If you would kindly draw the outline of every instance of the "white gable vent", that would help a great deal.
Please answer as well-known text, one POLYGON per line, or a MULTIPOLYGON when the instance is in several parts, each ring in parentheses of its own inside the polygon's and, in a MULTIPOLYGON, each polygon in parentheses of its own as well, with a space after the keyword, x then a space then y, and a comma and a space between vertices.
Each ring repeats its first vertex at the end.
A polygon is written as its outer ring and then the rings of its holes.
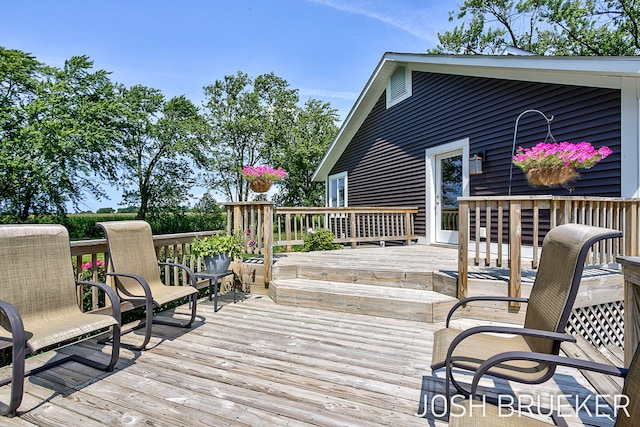
POLYGON ((411 86, 410 71, 406 65, 398 65, 390 77, 387 86, 387 109, 394 105, 411 96, 411 86))

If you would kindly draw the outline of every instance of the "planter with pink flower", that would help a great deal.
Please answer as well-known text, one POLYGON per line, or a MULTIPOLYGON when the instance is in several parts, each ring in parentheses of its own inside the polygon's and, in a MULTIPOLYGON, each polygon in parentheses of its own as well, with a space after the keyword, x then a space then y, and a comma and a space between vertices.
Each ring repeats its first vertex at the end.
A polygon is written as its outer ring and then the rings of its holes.
POLYGON ((254 192, 261 193, 267 192, 275 181, 282 179, 289 175, 280 167, 274 169, 273 167, 256 165, 257 166, 245 166, 242 171, 243 176, 248 182, 251 188, 254 192))
POLYGON ((611 149, 606 146, 595 149, 590 142, 571 143, 566 141, 559 143, 547 143, 541 142, 530 148, 524 148, 520 147, 513 157, 513 163, 522 169, 525 174, 530 185, 535 186, 545 186, 549 187, 564 186, 578 179, 579 174, 575 169, 589 169, 612 153, 611 149))

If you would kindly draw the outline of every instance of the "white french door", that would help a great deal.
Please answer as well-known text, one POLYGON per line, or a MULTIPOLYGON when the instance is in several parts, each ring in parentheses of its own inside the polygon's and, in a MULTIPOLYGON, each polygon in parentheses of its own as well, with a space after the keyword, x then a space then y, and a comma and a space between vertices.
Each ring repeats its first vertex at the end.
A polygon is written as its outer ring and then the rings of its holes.
POLYGON ((458 244, 458 197, 469 195, 468 163, 469 151, 469 138, 459 140, 432 147, 426 150, 426 207, 426 244, 435 243, 458 244))
POLYGON ((462 149, 455 152, 437 155, 435 160, 435 176, 436 180, 435 191, 435 200, 436 210, 435 214, 436 226, 436 241, 443 243, 458 244, 458 203, 457 198, 463 195, 462 149))

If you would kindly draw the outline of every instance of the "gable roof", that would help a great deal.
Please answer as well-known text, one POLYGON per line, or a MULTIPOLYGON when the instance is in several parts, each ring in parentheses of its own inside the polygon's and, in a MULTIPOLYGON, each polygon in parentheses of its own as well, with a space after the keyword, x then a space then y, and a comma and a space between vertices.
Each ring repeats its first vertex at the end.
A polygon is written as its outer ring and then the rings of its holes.
POLYGON ((523 56, 505 55, 495 56, 473 55, 439 55, 387 52, 382 57, 351 109, 328 150, 312 177, 313 181, 324 181, 343 152, 386 88, 388 80, 398 64, 405 64, 413 71, 417 71, 536 82, 622 89, 623 81, 631 80, 635 82, 636 97, 640 92, 640 57, 589 57, 523 56))

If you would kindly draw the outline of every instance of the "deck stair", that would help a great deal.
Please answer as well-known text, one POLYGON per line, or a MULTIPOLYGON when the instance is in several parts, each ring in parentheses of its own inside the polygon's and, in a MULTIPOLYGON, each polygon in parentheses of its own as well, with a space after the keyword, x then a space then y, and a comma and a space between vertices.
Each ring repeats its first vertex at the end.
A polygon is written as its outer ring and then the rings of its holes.
POLYGON ((320 308, 332 310, 409 320, 422 321, 431 323, 443 321, 452 305, 456 303, 457 299, 440 293, 428 290, 328 281, 296 278, 274 280, 269 287, 269 294, 276 303, 313 308, 320 308))
MULTIPOLYGON (((277 303, 312 308, 317 308, 385 317, 426 322, 439 322, 445 320, 448 311, 458 300, 452 296, 455 291, 455 284, 447 296, 439 286, 439 282, 434 283, 433 269, 424 264, 436 263, 438 257, 428 257, 417 259, 407 256, 411 248, 396 248, 399 253, 364 249, 324 252, 320 252, 306 256, 288 255, 286 259, 276 260, 273 269, 273 278, 268 290, 269 296, 277 303)), ((453 257, 445 257, 456 261, 453 257)))

